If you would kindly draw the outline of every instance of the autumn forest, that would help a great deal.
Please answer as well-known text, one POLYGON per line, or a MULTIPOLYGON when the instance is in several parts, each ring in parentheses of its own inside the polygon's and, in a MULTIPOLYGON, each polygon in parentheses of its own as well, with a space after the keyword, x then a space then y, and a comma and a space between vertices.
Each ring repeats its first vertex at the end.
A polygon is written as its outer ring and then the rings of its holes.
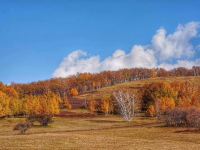
MULTIPOLYGON (((35 82, 28 84, 19 84, 13 83, 9 86, 5 85, 2 82, 0 85, 1 107, 0 111, 1 117, 25 115, 54 115, 59 114, 61 108, 72 109, 74 108, 70 102, 74 97, 87 93, 91 93, 104 87, 115 86, 113 85, 140 80, 146 80, 152 78, 182 77, 191 76, 200 76, 200 67, 193 67, 192 69, 178 68, 168 71, 161 69, 147 69, 143 68, 127 69, 116 71, 108 71, 96 74, 92 74, 88 73, 80 74, 66 78, 60 78, 43 81, 35 82)), ((200 87, 198 84, 187 82, 189 81, 180 82, 176 81, 171 83, 153 83, 145 85, 135 95, 141 106, 140 111, 146 111, 147 116, 156 116, 156 107, 159 103, 161 111, 163 112, 176 107, 187 107, 194 106, 199 107, 200 103, 199 97, 200 87)), ((85 100, 87 104, 85 105, 86 109, 93 110, 95 105, 99 106, 98 111, 104 113, 113 113, 111 112, 119 113, 116 108, 114 108, 116 102, 112 92, 110 96, 104 97, 104 96, 99 99, 92 99, 90 98, 85 100)))

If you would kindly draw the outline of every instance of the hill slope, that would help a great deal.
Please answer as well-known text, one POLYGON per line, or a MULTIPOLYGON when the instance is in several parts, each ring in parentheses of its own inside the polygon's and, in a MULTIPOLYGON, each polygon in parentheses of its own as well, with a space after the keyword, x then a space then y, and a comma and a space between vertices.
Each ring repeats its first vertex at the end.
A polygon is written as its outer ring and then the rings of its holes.
POLYGON ((97 97, 97 99, 103 96, 104 95, 108 95, 113 93, 113 91, 124 90, 122 89, 131 90, 137 90, 142 89, 143 86, 147 84, 159 82, 169 82, 169 83, 177 81, 187 81, 191 82, 195 84, 200 84, 200 77, 196 77, 192 76, 193 77, 169 77, 165 78, 161 77, 162 78, 153 78, 142 80, 140 80, 129 82, 124 83, 115 85, 113 86, 105 87, 95 91, 86 93, 78 96, 76 98, 80 100, 84 100, 88 98, 89 97, 94 97, 96 99, 97 97))

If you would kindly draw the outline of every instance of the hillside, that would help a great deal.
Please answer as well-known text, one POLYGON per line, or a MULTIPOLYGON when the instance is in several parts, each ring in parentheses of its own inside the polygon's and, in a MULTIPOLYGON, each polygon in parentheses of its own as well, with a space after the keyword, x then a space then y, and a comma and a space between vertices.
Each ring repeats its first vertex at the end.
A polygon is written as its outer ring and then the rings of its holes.
POLYGON ((76 99, 83 100, 87 99, 91 97, 95 98, 93 99, 98 99, 102 97, 104 95, 109 95, 116 91, 124 89, 122 90, 129 90, 133 91, 142 90, 143 86, 152 83, 163 82, 167 82, 171 83, 177 81, 183 82, 187 81, 198 85, 199 83, 200 85, 200 77, 192 76, 190 77, 167 77, 153 78, 142 80, 133 81, 120 84, 115 85, 113 86, 105 87, 95 91, 86 93, 75 97, 76 99))
MULTIPOLYGON (((198 150, 200 146, 200 135, 199 129, 182 127, 166 127, 165 123, 154 118, 139 116, 135 116, 133 122, 126 122, 118 115, 99 115, 91 113, 89 111, 81 109, 76 109, 68 111, 63 111, 54 117, 54 122, 47 127, 43 127, 36 123, 25 135, 21 135, 12 129, 17 123, 25 121, 25 118, 9 118, 1 119, 0 130, 0 141, 1 149, 74 149, 81 149, 85 150, 92 149, 132 149, 134 148, 140 150, 146 149, 153 150, 160 150, 177 149, 186 150, 191 149, 198 150)), ((184 82, 186 81, 200 86, 200 77, 169 77, 167 78, 153 78, 144 80, 128 82, 107 87, 91 92, 79 95, 69 100, 75 108, 82 107, 86 100, 92 97, 96 99, 101 99, 103 96, 112 94, 116 90, 132 90, 132 92, 136 92, 139 90, 143 90, 143 86, 151 83, 166 82, 172 83, 176 81, 184 82)))
POLYGON ((155 77, 163 79, 168 78, 184 77, 188 77, 192 76, 194 77, 199 76, 200 72, 200 67, 194 67, 190 69, 182 68, 184 67, 176 68, 175 68, 171 70, 166 70, 162 68, 153 69, 141 68, 137 68, 123 69, 116 71, 107 71, 91 74, 93 73, 84 73, 78 74, 64 78, 54 78, 47 80, 40 81, 24 84, 11 83, 11 87, 15 89, 18 94, 20 98, 22 98, 28 95, 43 95, 48 93, 51 92, 61 97, 61 99, 65 99, 67 95, 67 97, 76 96, 72 91, 75 91, 75 93, 84 94, 84 93, 93 91, 104 88, 105 87, 109 87, 114 85, 118 85, 122 83, 133 82, 138 81, 140 82, 144 80, 155 78, 155 77))

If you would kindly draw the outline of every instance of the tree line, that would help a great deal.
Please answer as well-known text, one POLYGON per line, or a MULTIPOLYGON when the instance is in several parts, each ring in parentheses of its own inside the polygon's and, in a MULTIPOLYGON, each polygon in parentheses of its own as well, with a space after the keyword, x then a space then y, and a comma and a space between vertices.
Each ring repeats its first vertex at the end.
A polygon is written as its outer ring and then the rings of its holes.
MULTIPOLYGON (((26 115, 31 116, 46 115, 51 116, 59 113, 60 109, 64 107, 70 109, 71 107, 68 101, 69 97, 76 96, 79 94, 89 92, 104 87, 109 86, 120 83, 157 77, 182 76, 195 76, 200 75, 200 67, 193 67, 192 69, 178 68, 168 71, 160 68, 158 69, 132 68, 134 69, 124 69, 117 71, 106 71, 101 73, 93 74, 87 73, 79 74, 66 78, 62 78, 52 79, 44 81, 35 82, 28 84, 13 84, 9 86, 0 83, 0 117, 9 116, 26 115)), ((148 116, 155 116, 160 113, 165 113, 167 109, 172 109, 178 106, 199 106, 200 88, 199 86, 196 86, 189 82, 177 82, 173 83, 153 83, 142 88, 144 89, 137 92, 141 95, 140 101, 141 107, 141 111, 145 111, 148 116)), ((111 92, 111 96, 103 96, 100 101, 93 100, 89 100, 86 107, 88 109, 92 112, 101 112, 106 114, 111 113, 118 113, 118 109, 114 98, 111 92)))
POLYGON ((0 117, 15 116, 39 116, 37 115, 44 116, 48 116, 58 114, 60 109, 59 109, 61 101, 60 97, 57 95, 51 92, 41 95, 35 96, 37 95, 25 95, 24 97, 20 97, 18 93, 13 87, 4 85, 3 83, 0 83, 0 117))
POLYGON ((139 80, 157 77, 183 76, 199 76, 200 74, 200 67, 195 66, 191 69, 187 69, 182 67, 174 69, 168 71, 164 69, 160 68, 148 69, 144 68, 140 68, 124 69, 117 71, 106 71, 99 73, 92 74, 90 73, 83 73, 72 76, 65 78, 56 78, 44 81, 40 81, 27 84, 22 84, 12 83, 11 86, 12 87, 16 90, 19 95, 19 97, 24 97, 27 95, 42 95, 51 92, 61 97, 61 99, 66 99, 67 97, 76 96, 76 95, 84 93, 93 91, 99 89, 103 87, 111 86, 117 84, 125 82, 131 82, 129 81, 139 80))

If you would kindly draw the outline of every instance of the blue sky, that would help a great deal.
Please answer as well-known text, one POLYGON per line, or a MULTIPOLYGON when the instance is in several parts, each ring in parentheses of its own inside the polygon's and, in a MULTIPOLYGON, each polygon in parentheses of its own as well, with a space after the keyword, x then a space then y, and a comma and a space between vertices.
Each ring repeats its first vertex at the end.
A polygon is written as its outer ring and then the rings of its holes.
MULTIPOLYGON (((88 57, 99 56, 100 61, 112 55, 118 49, 123 49, 124 53, 129 53, 133 45, 137 44, 146 45, 151 44, 152 37, 160 27, 164 27, 169 33, 173 33, 179 24, 185 24, 192 21, 200 22, 200 10, 199 12, 200 1, 194 0, 174 0, 172 1, 166 0, 117 0, 45 0, 0 0, 0 52, 1 56, 0 63, 0 81, 7 83, 15 82, 20 83, 25 83, 33 81, 42 80, 51 78, 61 62, 72 52, 76 50, 83 50, 88 53, 88 57)), ((200 44, 199 38, 194 38, 191 43, 196 46, 200 44)), ((195 56, 200 57, 199 54, 195 56)))

